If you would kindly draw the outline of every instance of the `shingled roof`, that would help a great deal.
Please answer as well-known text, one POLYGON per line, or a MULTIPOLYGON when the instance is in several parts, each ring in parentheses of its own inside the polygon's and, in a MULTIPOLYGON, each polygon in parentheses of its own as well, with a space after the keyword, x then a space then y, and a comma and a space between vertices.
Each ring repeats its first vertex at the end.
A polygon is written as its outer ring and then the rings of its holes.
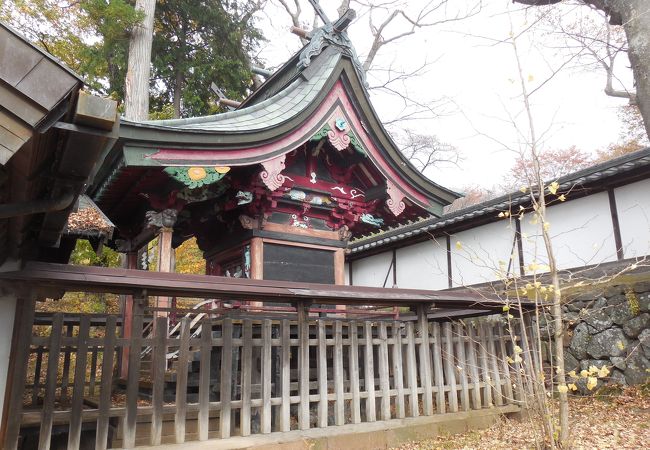
MULTIPOLYGON (((499 212, 507 211, 530 202, 530 194, 516 191, 442 216, 438 218, 423 219, 352 240, 350 244, 350 253, 357 254, 371 251, 407 240, 416 240, 421 236, 428 236, 464 223, 497 220, 499 212)), ((557 179, 559 186, 558 191, 572 191, 572 199, 596 191, 606 189, 608 185, 624 178, 633 180, 650 177, 650 147, 586 168, 557 179)))

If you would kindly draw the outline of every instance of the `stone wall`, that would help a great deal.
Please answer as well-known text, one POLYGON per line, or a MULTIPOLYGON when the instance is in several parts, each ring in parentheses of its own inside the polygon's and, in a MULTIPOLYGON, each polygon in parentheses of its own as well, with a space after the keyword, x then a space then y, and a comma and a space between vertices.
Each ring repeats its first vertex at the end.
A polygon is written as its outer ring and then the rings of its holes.
MULTIPOLYGON (((565 319, 565 359, 566 371, 588 369, 591 365, 601 367, 606 364, 610 370, 609 379, 599 380, 599 385, 605 382, 624 384, 639 384, 647 382, 650 378, 650 282, 640 282, 632 285, 618 285, 609 287, 603 292, 583 293, 568 299, 567 303, 563 306, 565 319)), ((548 335, 553 330, 540 319, 542 333, 548 345, 548 335)), ((585 390, 584 381, 577 384, 581 391, 585 390)))

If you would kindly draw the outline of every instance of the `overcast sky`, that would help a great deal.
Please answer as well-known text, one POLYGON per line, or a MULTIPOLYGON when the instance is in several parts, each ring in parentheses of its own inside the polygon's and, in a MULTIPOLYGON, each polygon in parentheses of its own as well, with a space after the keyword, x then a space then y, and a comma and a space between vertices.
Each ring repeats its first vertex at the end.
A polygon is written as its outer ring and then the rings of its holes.
MULTIPOLYGON (((434 181, 456 190, 472 184, 488 187, 498 185, 512 164, 515 154, 504 147, 521 148, 521 140, 512 121, 518 123, 521 130, 526 130, 521 92, 515 58, 510 45, 497 43, 507 40, 512 26, 516 36, 534 23, 539 11, 525 10, 507 0, 488 0, 479 13, 468 19, 417 30, 415 34, 401 39, 382 48, 375 61, 375 66, 410 71, 427 62, 431 63, 421 75, 398 87, 420 101, 435 104, 439 116, 399 123, 401 127, 407 127, 417 132, 435 134, 440 140, 458 147, 464 158, 459 167, 443 167, 427 173, 434 181)), ((583 70, 573 61, 549 81, 545 82, 554 70, 566 63, 568 57, 556 48, 563 46, 563 41, 547 34, 542 27, 536 26, 522 35, 518 42, 527 88, 532 90, 544 84, 531 98, 536 130, 544 135, 544 147, 564 148, 572 145, 589 152, 594 152, 618 140, 620 125, 616 114, 619 106, 626 104, 625 100, 608 97, 604 94, 605 72, 583 70)), ((279 65, 300 48, 300 41, 289 32, 290 20, 278 4, 272 2, 260 18, 260 25, 269 40, 259 52, 269 67, 279 65)), ((350 28, 349 33, 362 61, 370 45, 369 16, 362 11, 350 28)), ((399 98, 381 92, 372 93, 373 104, 384 121, 394 118, 401 110, 399 98)), ((566 7, 561 11, 565 18, 579 18, 592 13, 585 7, 566 7)), ((627 61, 619 61, 621 81, 631 87, 631 76, 625 68, 627 61)), ((336 18, 337 1, 321 0, 330 18, 336 18)), ((304 1, 302 20, 310 24, 314 15, 308 2, 304 1)), ((453 0, 454 7, 467 8, 474 6, 476 0, 453 0)), ((405 29, 406 24, 402 21, 389 30, 388 37, 405 29)), ((458 12, 449 8, 437 14, 435 18, 452 17, 458 12)), ((381 71, 370 72, 369 79, 371 85, 378 84, 381 71)), ((426 2, 422 0, 408 0, 408 8, 415 10, 426 2)), ((377 24, 382 20, 380 11, 374 17, 377 24)))

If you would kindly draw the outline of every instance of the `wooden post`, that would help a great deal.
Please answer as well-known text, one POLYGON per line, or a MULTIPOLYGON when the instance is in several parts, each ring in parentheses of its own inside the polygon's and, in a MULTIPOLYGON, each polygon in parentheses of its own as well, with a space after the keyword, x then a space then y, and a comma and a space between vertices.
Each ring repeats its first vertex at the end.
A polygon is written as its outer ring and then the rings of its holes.
POLYGON ((506 399, 505 403, 510 404, 514 403, 514 395, 511 375, 509 365, 507 361, 507 353, 505 341, 506 337, 503 331, 501 324, 497 324, 497 333, 501 364, 505 381, 504 387, 506 399))
MULTIPOLYGON (((251 279, 262 280, 263 278, 263 264, 264 260, 263 249, 264 246, 263 239, 259 237, 253 237, 250 242, 250 256, 251 262, 250 275, 251 279)), ((251 301, 250 305, 255 307, 259 307, 263 306, 263 302, 251 301)))
POLYGON ((501 379, 494 340, 495 338, 494 329, 492 325, 486 322, 483 325, 486 331, 485 335, 487 339, 488 350, 494 381, 495 401, 498 406, 503 406, 503 399, 501 379))
POLYGON ((349 337, 350 341, 349 360, 350 388, 352 395, 351 409, 352 423, 357 424, 361 422, 360 405, 359 372, 359 353, 358 348, 359 344, 358 337, 358 324, 353 320, 349 325, 349 337))
POLYGON ((452 412, 458 412, 458 388, 456 383, 454 349, 451 323, 446 321, 443 325, 443 329, 445 342, 445 354, 443 359, 445 371, 445 376, 449 390, 448 400, 451 413, 452 412))
POLYGON ((397 392, 395 405, 396 407, 396 414, 398 418, 405 418, 405 399, 404 394, 403 371, 402 345, 401 326, 400 322, 394 321, 392 327, 394 344, 393 345, 393 372, 394 386, 397 392))
MULTIPOLYGON (((128 340, 131 336, 131 332, 133 316, 134 299, 133 295, 125 295, 124 298, 122 316, 122 337, 128 340)), ((128 375, 128 366, 130 346, 122 346, 122 363, 120 376, 124 379, 126 379, 128 375)), ((134 270, 137 269, 137 251, 130 251, 126 253, 125 268, 134 270)))
POLYGON ((209 414, 210 392, 210 378, 212 342, 212 324, 210 318, 203 318, 201 325, 200 358, 199 393, 198 433, 200 442, 208 439, 209 435, 209 414))
POLYGON ((45 393, 42 411, 42 418, 40 426, 39 437, 38 450, 49 450, 50 446, 54 412, 57 383, 59 360, 61 346, 63 317, 63 313, 55 313, 53 319, 50 337, 47 374, 46 378, 45 393))
POLYGON ((474 331, 474 323, 469 323, 467 327, 467 332, 469 340, 468 346, 469 350, 469 364, 473 382, 471 400, 472 398, 472 405, 474 409, 481 409, 481 404, 480 381, 478 366, 478 360, 476 352, 476 337, 474 331))
POLYGON ((281 396, 282 400, 280 418, 280 431, 285 432, 290 431, 290 358, 291 354, 290 333, 290 320, 284 319, 281 324, 281 341, 282 345, 281 350, 282 379, 281 392, 281 396))
MULTIPOLYGON (((173 228, 169 227, 162 227, 159 232, 158 237, 158 271, 170 273, 174 271, 173 263, 174 255, 174 250, 172 246, 172 242, 173 228)), ((169 308, 171 305, 171 301, 170 297, 164 296, 158 296, 156 302, 156 306, 159 308, 169 308)), ((153 317, 167 317, 168 313, 167 311, 156 311, 153 317)))
POLYGON ((429 331, 427 313, 430 305, 421 304, 417 304, 417 316, 418 330, 421 338, 421 342, 419 350, 420 362, 420 373, 423 390, 423 395, 424 415, 433 415, 432 391, 431 372, 430 350, 429 331))
POLYGON ((72 398, 71 413, 71 418, 69 427, 68 450, 75 450, 79 449, 82 424, 82 414, 86 375, 86 364, 87 360, 90 320, 88 316, 83 316, 80 321, 79 330, 77 338, 77 348, 75 364, 74 382, 72 398))
POLYGON ((461 321, 455 323, 455 328, 457 336, 457 349, 456 353, 457 359, 457 366, 459 369, 458 375, 460 379, 461 389, 461 407, 463 411, 468 411, 470 408, 470 403, 468 379, 468 367, 466 353, 466 338, 465 329, 461 321))
POLYGON ((335 343, 333 355, 334 370, 335 402, 335 425, 343 425, 345 422, 344 386, 343 363, 343 349, 342 326, 341 321, 337 320, 334 326, 334 337, 335 343))
POLYGON ((3 415, 6 419, 6 432, 4 438, 4 448, 8 450, 17 450, 22 416, 23 400, 32 336, 35 307, 35 299, 31 296, 25 299, 16 298, 16 311, 14 317, 14 330, 12 340, 12 350, 8 373, 11 374, 7 384, 7 389, 8 407, 4 408, 3 415))
POLYGON ((221 358, 221 369, 220 402, 221 406, 220 419, 220 438, 226 438, 230 437, 231 429, 231 405, 232 383, 232 332, 233 330, 232 319, 227 318, 223 320, 222 331, 223 344, 221 358))
POLYGON ((146 296, 134 298, 133 309, 133 318, 131 330, 131 350, 128 363, 129 369, 127 379, 126 402, 126 412, 123 424, 123 447, 129 449, 135 447, 137 415, 137 405, 139 388, 140 366, 140 357, 142 337, 142 328, 144 308, 146 301, 146 296))
POLYGON ((478 322, 479 342, 481 366, 481 370, 484 386, 484 402, 486 407, 493 407, 492 389, 491 384, 493 382, 489 372, 488 366, 487 343, 482 322, 478 322))
POLYGON ((391 416, 390 409, 390 392, 389 375, 388 358, 387 331, 386 322, 382 321, 379 325, 379 341, 380 339, 378 358, 378 365, 380 381, 381 399, 380 408, 382 420, 390 420, 391 416))
POLYGON ((435 376, 436 394, 436 400, 437 412, 440 414, 444 414, 446 410, 445 395, 445 382, 443 373, 442 350, 442 344, 440 328, 440 324, 436 322, 433 325, 433 335, 434 339, 433 354, 433 368, 435 376))
POLYGON ((116 338, 116 317, 112 315, 107 318, 104 342, 104 348, 102 366, 102 372, 100 390, 100 397, 98 410, 99 412, 97 422, 96 442, 95 446, 96 450, 106 450, 108 437, 109 416, 109 412, 111 405, 112 383, 113 368, 116 338))
MULTIPOLYGON (((60 393, 61 391, 61 401, 67 404, 68 392, 68 388, 70 372, 71 358, 71 351, 69 345, 66 345, 61 348, 64 354, 64 359, 62 375, 60 393)), ((65 334, 67 338, 73 338, 74 324, 69 324, 64 326, 66 332, 65 334)))
POLYGON ((310 392, 309 385, 310 375, 309 371, 310 367, 309 354, 309 333, 308 310, 308 304, 303 301, 299 301, 296 306, 298 319, 299 341, 299 395, 300 399, 299 408, 299 428, 306 431, 310 426, 310 407, 309 396, 310 392))
POLYGON ((418 417, 419 415, 418 393, 416 360, 415 347, 414 328, 412 322, 406 322, 407 342, 407 364, 406 366, 409 391, 409 405, 411 417, 418 417))
POLYGON ((271 433, 271 427, 272 423, 271 418, 272 407, 271 406, 271 364, 272 350, 271 346, 272 332, 272 324, 270 319, 264 319, 262 323, 262 379, 261 394, 262 398, 261 419, 261 433, 266 434, 271 433))
POLYGON ((251 411, 250 407, 251 395, 252 356, 252 322, 250 318, 243 321, 243 340, 242 363, 241 377, 242 407, 240 411, 240 427, 242 436, 248 436, 251 432, 251 411))
POLYGON ((318 320, 318 330, 317 341, 318 345, 317 350, 317 366, 318 388, 319 399, 318 406, 318 426, 322 428, 327 427, 328 423, 328 391, 327 368, 327 358, 326 335, 325 324, 322 320, 318 320))
MULTIPOLYGON (((334 283, 337 285, 345 285, 345 249, 338 249, 334 251, 334 283)), ((336 305, 335 309, 343 311, 347 310, 346 309, 346 305, 336 305)), ((345 314, 341 314, 341 317, 345 317, 345 314)))
POLYGON ((373 358, 372 327, 372 323, 368 321, 364 321, 364 328, 365 354, 364 362, 365 388, 367 396, 365 405, 366 407, 366 421, 371 422, 376 421, 375 383, 373 358))
POLYGON ((161 444, 162 434, 163 410, 163 403, 167 347, 166 343, 168 323, 166 317, 159 317, 155 319, 156 321, 154 342, 152 346, 152 380, 153 384, 152 395, 152 402, 153 412, 151 422, 151 445, 156 446, 161 444))

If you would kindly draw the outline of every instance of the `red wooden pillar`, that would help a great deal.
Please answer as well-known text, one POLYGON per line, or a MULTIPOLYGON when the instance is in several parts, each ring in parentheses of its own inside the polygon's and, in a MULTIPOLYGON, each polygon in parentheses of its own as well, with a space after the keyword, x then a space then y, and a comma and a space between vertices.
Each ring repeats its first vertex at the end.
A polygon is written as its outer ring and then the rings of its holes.
MULTIPOLYGON (((173 229, 168 227, 161 227, 158 236, 158 265, 157 270, 160 272, 165 272, 169 273, 174 272, 174 250, 172 247, 172 241, 173 229)), ((170 308, 171 304, 171 298, 166 296, 158 296, 156 302, 156 306, 159 308, 170 308)), ((168 311, 155 311, 154 320, 158 317, 168 317, 168 311)))
MULTIPOLYGON (((262 238, 258 237, 251 238, 250 249, 250 261, 251 259, 250 278, 252 279, 259 280, 263 280, 263 263, 264 259, 263 254, 263 246, 264 244, 262 238)), ((250 306, 257 307, 262 307, 264 302, 255 301, 249 302, 250 306)))
MULTIPOLYGON (((334 277, 336 285, 345 285, 345 249, 337 249, 334 253, 334 277)), ((336 305, 336 310, 346 311, 346 305, 336 305)), ((340 315, 345 318, 346 314, 345 314, 340 315)))

